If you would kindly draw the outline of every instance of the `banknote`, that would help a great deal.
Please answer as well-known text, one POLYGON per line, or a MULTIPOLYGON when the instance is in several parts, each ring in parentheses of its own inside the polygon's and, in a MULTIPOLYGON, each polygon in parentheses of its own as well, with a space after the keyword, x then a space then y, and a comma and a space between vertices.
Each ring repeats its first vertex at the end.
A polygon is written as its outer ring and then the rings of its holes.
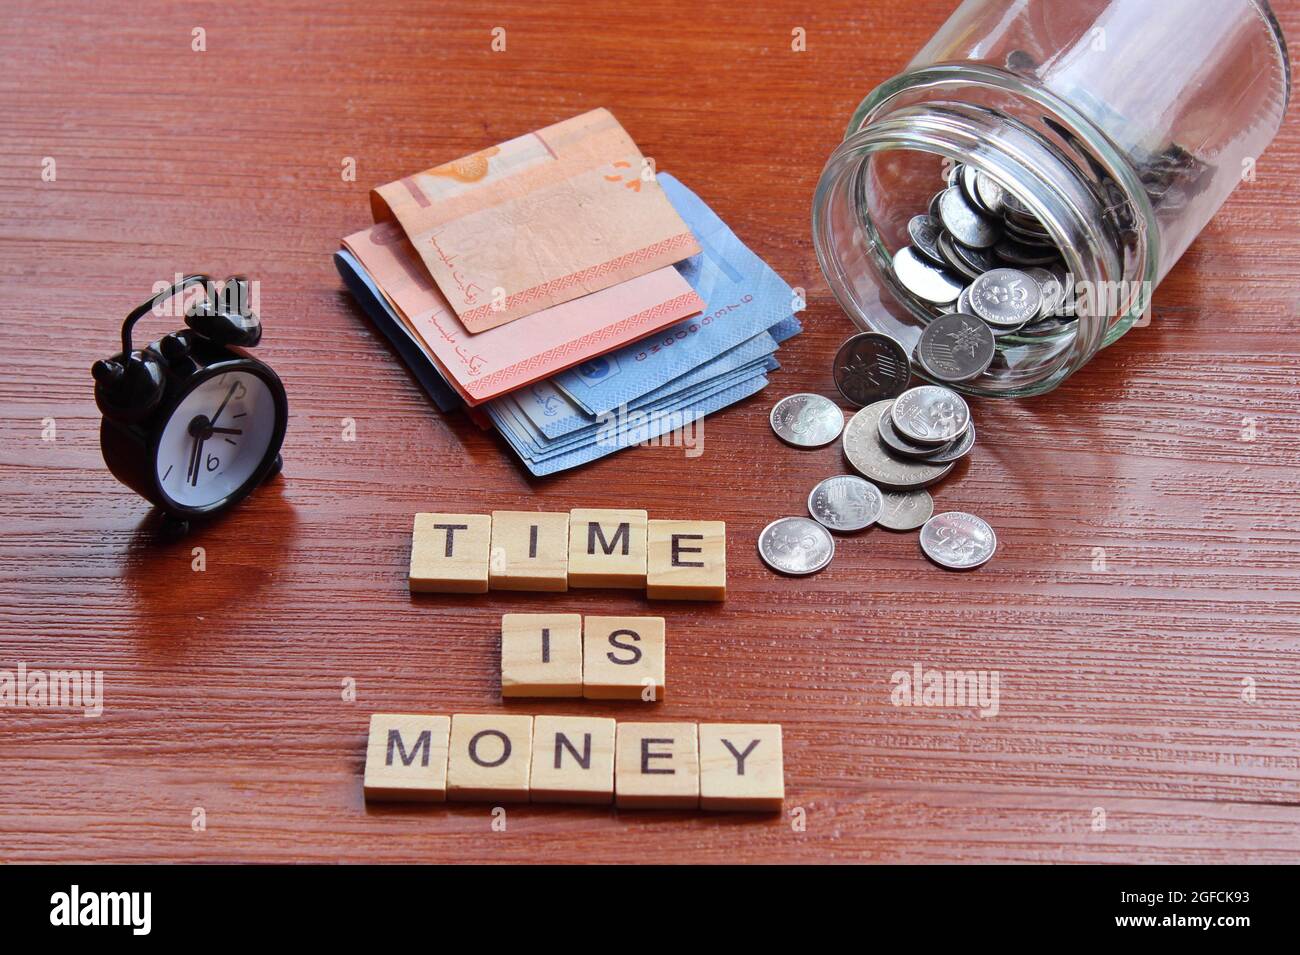
POLYGON ((565 453, 534 461, 502 430, 502 434, 528 470, 536 476, 545 476, 590 462, 619 450, 656 439, 672 431, 693 432, 698 440, 698 424, 705 416, 753 395, 767 386, 767 377, 760 374, 709 396, 690 406, 673 410, 649 409, 640 420, 625 427, 616 421, 606 426, 601 438, 565 453))
MULTIPOLYGON (((535 383, 514 393, 495 399, 494 403, 513 403, 548 439, 555 439, 579 429, 593 421, 595 416, 577 404, 565 393, 556 387, 553 379, 535 383)), ((776 351, 777 343, 766 331, 622 406, 634 409, 647 402, 660 399, 727 374, 742 366, 770 356, 776 351)), ((598 414, 613 409, 602 409, 598 414)))
POLYGON ((555 439, 548 438, 515 403, 496 408, 498 414, 493 420, 494 425, 507 427, 513 440, 525 455, 535 461, 545 460, 598 441, 613 423, 621 421, 640 421, 651 415, 661 415, 691 407, 739 383, 766 374, 780 366, 771 357, 750 363, 714 378, 674 393, 624 407, 593 419, 585 419, 580 428, 555 439))
POLYGON ((633 279, 699 253, 695 237, 667 198, 635 143, 607 109, 597 109, 375 189, 371 197, 375 222, 397 220, 454 312, 469 332, 480 332, 633 279))
POLYGON ((692 230, 702 248, 702 253, 675 266, 706 304, 701 314, 609 354, 594 357, 557 376, 554 383, 586 412, 597 415, 631 401, 787 319, 799 304, 791 287, 737 237, 700 198, 669 173, 657 175, 664 193, 692 230))
POLYGON ((699 312, 704 303, 680 273, 669 265, 614 286, 546 309, 509 324, 472 335, 458 319, 428 275, 398 223, 385 221, 343 239, 344 248, 362 265, 408 327, 415 332, 443 376, 471 406, 549 376, 596 355, 615 349, 699 312))
POLYGON ((463 407, 463 401, 438 370, 422 341, 408 328, 359 262, 344 250, 334 254, 335 265, 349 290, 379 329, 388 339, 417 380, 440 410, 445 413, 463 407))

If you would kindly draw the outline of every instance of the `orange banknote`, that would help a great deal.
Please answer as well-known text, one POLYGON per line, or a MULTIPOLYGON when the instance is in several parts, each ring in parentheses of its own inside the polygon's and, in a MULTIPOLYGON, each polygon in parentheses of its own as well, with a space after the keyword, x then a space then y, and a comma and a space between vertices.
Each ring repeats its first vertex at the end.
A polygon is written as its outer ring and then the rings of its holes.
POLYGON ((396 218, 464 328, 478 333, 646 274, 697 254, 701 249, 690 230, 668 200, 635 143, 608 110, 598 109, 373 190, 371 200, 376 223, 396 218))
POLYGON ((663 267, 601 291, 556 305, 506 325, 473 335, 458 318, 428 274, 400 226, 394 222, 383 222, 344 238, 343 246, 359 261, 394 308, 402 322, 423 343, 444 377, 472 406, 551 375, 650 334, 702 310, 705 303, 673 266, 663 267))

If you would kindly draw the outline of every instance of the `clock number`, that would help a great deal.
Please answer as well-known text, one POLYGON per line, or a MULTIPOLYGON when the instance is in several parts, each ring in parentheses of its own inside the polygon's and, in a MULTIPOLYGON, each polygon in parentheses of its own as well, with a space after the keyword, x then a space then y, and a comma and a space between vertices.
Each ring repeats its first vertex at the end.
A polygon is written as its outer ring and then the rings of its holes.
POLYGON ((212 454, 208 454, 205 464, 206 468, 209 472, 215 471, 220 465, 220 460, 218 456, 212 454))

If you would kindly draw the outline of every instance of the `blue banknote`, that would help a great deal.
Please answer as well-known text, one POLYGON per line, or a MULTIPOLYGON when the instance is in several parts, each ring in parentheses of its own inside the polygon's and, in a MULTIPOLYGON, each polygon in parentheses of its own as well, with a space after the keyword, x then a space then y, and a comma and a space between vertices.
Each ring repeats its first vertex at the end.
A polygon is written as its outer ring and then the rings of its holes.
POLYGON ((699 197, 666 172, 656 176, 667 196, 695 235, 703 251, 676 266, 707 305, 704 311, 667 329, 554 376, 551 382, 589 414, 597 415, 629 403, 776 325, 786 337, 800 331, 797 320, 791 321, 797 302, 792 288, 736 236, 699 197))
POLYGON ((590 419, 582 428, 557 439, 547 438, 515 404, 495 405, 488 411, 494 423, 523 456, 538 461, 572 451, 597 441, 613 422, 642 420, 649 415, 679 414, 704 400, 741 382, 767 373, 779 367, 775 359, 768 356, 736 368, 729 372, 657 400, 634 403, 590 419))
POLYGON ((631 413, 643 415, 640 421, 633 420, 624 425, 615 414, 606 415, 605 430, 592 441, 572 450, 538 460, 527 457, 503 428, 502 433, 528 470, 536 476, 546 476, 592 461, 624 448, 661 439, 671 431, 684 435, 683 453, 695 455, 703 451, 699 422, 706 416, 756 393, 767 385, 767 377, 760 373, 701 399, 693 405, 674 412, 656 413, 653 409, 631 413))
MULTIPOLYGON (((502 405, 515 404, 548 439, 556 439, 588 426, 597 416, 586 411, 549 380, 538 382, 495 400, 492 404, 502 405)), ((633 409, 730 373, 740 366, 768 356, 776 351, 777 343, 768 332, 762 333, 627 403, 626 407, 633 409)))

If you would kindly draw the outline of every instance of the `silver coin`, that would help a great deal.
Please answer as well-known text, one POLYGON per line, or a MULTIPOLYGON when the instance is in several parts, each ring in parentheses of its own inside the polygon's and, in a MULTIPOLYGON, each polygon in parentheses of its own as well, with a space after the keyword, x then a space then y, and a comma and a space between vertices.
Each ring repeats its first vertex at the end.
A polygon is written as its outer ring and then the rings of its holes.
POLYGON ((940 234, 937 240, 937 247, 946 265, 950 270, 959 274, 968 281, 972 281, 986 270, 976 268, 957 252, 958 244, 946 230, 940 234))
POLYGON ((1000 210, 986 206, 979 192, 978 181, 980 174, 976 167, 968 165, 963 165, 957 183, 962 188, 963 194, 970 206, 976 211, 985 216, 996 217, 1000 215, 1000 210))
POLYGON ((802 517, 787 517, 775 521, 765 527, 758 538, 758 549, 760 557, 770 568, 784 574, 795 575, 805 575, 815 573, 825 568, 833 558, 835 549, 834 541, 827 529, 813 519, 802 517))
POLYGON ((813 518, 832 531, 849 532, 863 530, 876 522, 883 508, 882 492, 876 486, 861 478, 851 475, 838 475, 820 482, 808 496, 808 509, 813 518))
POLYGON ((972 313, 995 327, 1009 328, 1021 326, 1038 315, 1042 302, 1042 296, 1038 284, 1022 271, 1005 268, 987 272, 972 283, 969 299, 972 313))
POLYGON ((959 296, 956 305, 956 312, 962 314, 971 315, 969 295, 970 295, 970 286, 967 286, 959 296))
POLYGON ((928 209, 928 213, 929 217, 942 225, 940 213, 940 204, 943 194, 943 189, 939 193, 935 194, 930 203, 928 209))
POLYGON ((903 437, 918 443, 932 445, 945 444, 961 435, 970 424, 970 413, 966 402, 951 389, 936 385, 923 385, 908 390, 897 398, 889 410, 895 426, 903 437))
POLYGON ((1046 245, 1028 245, 1004 236, 994 247, 996 257, 1009 264, 1021 267, 1050 265, 1059 259, 1059 254, 1054 246, 1046 245))
POLYGON ((897 341, 883 334, 867 332, 853 336, 842 344, 836 355, 833 367, 833 377, 837 388, 846 401, 858 407, 896 396, 906 390, 911 376, 910 362, 904 349, 897 341))
POLYGON ((918 363, 927 374, 942 381, 956 382, 967 381, 981 375, 992 362, 997 345, 987 323, 973 316, 963 314, 959 312, 933 321, 923 331, 916 352, 918 363))
POLYGON ((911 491, 882 491, 883 504, 882 510, 877 522, 879 526, 895 531, 913 530, 922 526, 932 516, 934 506, 932 496, 925 490, 911 491))
POLYGON ((918 215, 908 222, 908 232, 912 247, 926 258, 935 264, 944 265, 945 261, 938 248, 937 243, 942 227, 938 221, 927 215, 918 215))
POLYGON ((1000 215, 1004 209, 1005 191, 999 183, 985 172, 977 171, 975 176, 976 182, 976 192, 982 205, 995 214, 1000 215))
POLYGON ((929 455, 948 445, 927 445, 913 442, 900 434, 894 426, 891 413, 887 410, 878 419, 878 429, 881 440, 890 452, 908 459, 929 459, 929 455))
POLYGON ((1026 268, 1025 273, 1031 277, 1039 285, 1042 301, 1038 317, 1043 318, 1055 315, 1063 302, 1065 294, 1064 286, 1056 274, 1043 268, 1026 268))
POLYGON ((996 244, 1002 236, 1002 229, 994 222, 973 209, 965 197, 960 187, 951 187, 944 192, 940 201, 940 220, 945 229, 957 240, 968 246, 975 248, 989 248, 996 244))
POLYGON ((933 516, 923 525, 920 536, 920 544, 925 555, 938 565, 948 569, 962 570, 975 568, 987 562, 997 549, 997 537, 990 525, 980 518, 967 513, 954 511, 933 516))
POLYGON ((770 421, 773 431, 784 441, 797 447, 811 448, 824 446, 832 442, 840 435, 844 425, 843 413, 835 403, 821 395, 802 393, 782 398, 773 408, 770 414, 770 421))
POLYGON ((855 414, 846 427, 843 438, 844 454, 850 465, 863 477, 885 490, 912 490, 932 485, 947 476, 954 467, 953 463, 939 464, 902 459, 891 454, 880 438, 879 417, 888 411, 891 401, 881 401, 868 406, 855 414))
POLYGON ((935 304, 945 304, 955 301, 964 284, 940 267, 929 262, 920 254, 914 251, 909 245, 897 251, 893 261, 894 271, 900 283, 916 297, 935 304))
POLYGON ((985 272, 1002 266, 1001 262, 996 255, 987 250, 969 248, 954 239, 950 242, 952 254, 961 262, 964 267, 963 271, 972 279, 985 272), (975 272, 973 276, 969 276, 971 272, 975 272))
POLYGON ((941 447, 937 450, 921 459, 931 463, 944 463, 955 462, 966 456, 975 445, 976 435, 974 423, 971 422, 964 433, 953 441, 941 447))

